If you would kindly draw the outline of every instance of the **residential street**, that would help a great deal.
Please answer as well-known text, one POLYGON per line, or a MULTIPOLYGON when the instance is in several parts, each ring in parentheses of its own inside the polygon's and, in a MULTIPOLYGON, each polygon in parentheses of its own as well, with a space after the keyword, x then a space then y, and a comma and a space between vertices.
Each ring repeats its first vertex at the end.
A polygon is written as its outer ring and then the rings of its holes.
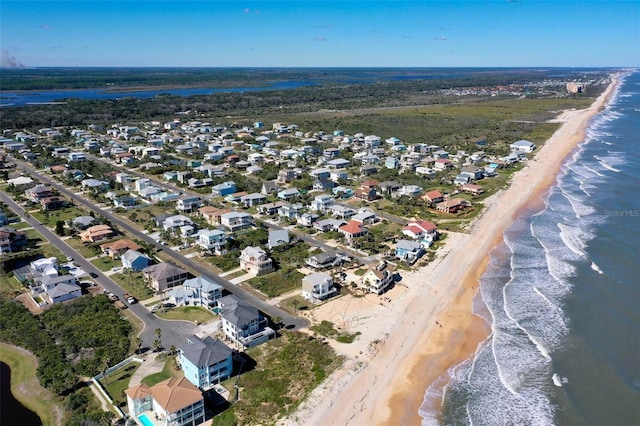
POLYGON ((43 173, 39 172, 29 165, 21 161, 13 160, 24 170, 57 190, 62 194, 77 203, 103 216, 112 222, 112 223, 136 238, 147 242, 158 249, 162 250, 177 261, 194 270, 199 274, 207 277, 213 280, 227 290, 242 298, 255 306, 267 315, 274 316, 280 316, 286 326, 292 326, 296 328, 306 327, 308 323, 306 320, 292 316, 280 309, 273 307, 251 293, 241 288, 234 285, 227 280, 214 273, 205 267, 162 245, 118 216, 93 204, 92 200, 87 199, 77 195, 59 183, 43 173))

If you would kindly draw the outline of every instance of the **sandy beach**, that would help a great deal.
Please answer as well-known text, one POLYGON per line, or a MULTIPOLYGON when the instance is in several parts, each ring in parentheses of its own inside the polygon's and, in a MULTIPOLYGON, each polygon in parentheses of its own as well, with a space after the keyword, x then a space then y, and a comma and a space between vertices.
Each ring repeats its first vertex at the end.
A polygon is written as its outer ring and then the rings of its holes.
MULTIPOLYGON (((605 92, 588 109, 564 111, 555 121, 563 123, 527 165, 513 176, 510 187, 485 200, 485 211, 472 225, 470 233, 449 233, 435 260, 425 267, 413 273, 401 272, 403 280, 382 298, 372 295, 361 298, 346 296, 314 309, 311 314, 318 320, 327 319, 348 332, 361 332, 359 338, 352 344, 333 344, 334 348, 345 357, 345 364, 313 392, 294 414, 279 424, 286 425, 362 425, 387 424, 419 425, 422 419, 417 412, 424 400, 424 390, 450 369, 471 356, 479 344, 489 336, 490 329, 484 320, 472 314, 472 302, 478 287, 478 279, 485 271, 491 250, 502 242, 502 235, 518 214, 542 207, 549 188, 554 182, 563 161, 584 138, 585 130, 591 118, 603 108, 618 83, 615 77, 605 92)), ((441 407, 429 407, 436 411, 441 407)))

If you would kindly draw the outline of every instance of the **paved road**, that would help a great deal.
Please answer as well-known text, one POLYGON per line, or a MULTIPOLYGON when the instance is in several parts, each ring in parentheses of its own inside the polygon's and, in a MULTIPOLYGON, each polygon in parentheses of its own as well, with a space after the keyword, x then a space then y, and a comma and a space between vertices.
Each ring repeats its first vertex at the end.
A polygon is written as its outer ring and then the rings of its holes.
MULTIPOLYGON (((26 215, 24 209, 4 193, 0 191, 0 199, 15 212, 34 228, 55 247, 66 256, 74 257, 74 263, 88 273, 97 275, 93 279, 109 292, 116 294, 122 301, 124 291, 111 279, 67 244, 57 235, 33 217, 26 215)), ((167 321, 159 318, 149 312, 146 308, 139 304, 129 305, 129 309, 143 322, 145 327, 140 336, 143 341, 143 347, 152 348, 152 343, 156 338, 155 331, 158 327, 162 330, 161 341, 167 349, 172 345, 178 347, 184 345, 186 336, 193 334, 196 328, 195 324, 185 321, 167 321)))
POLYGON ((279 316, 282 320, 284 325, 293 328, 302 328, 308 326, 308 321, 302 318, 295 317, 280 309, 267 303, 253 294, 246 290, 233 284, 227 280, 215 274, 207 268, 200 264, 192 261, 179 253, 159 244, 155 240, 139 230, 120 217, 97 207, 92 201, 79 196, 48 176, 36 170, 31 166, 23 162, 14 160, 25 172, 37 177, 44 183, 48 184, 57 190, 62 194, 88 209, 93 211, 103 216, 129 234, 137 238, 146 242, 160 250, 164 250, 169 256, 201 275, 210 278, 227 290, 233 293, 252 304, 267 315, 274 317, 279 316))

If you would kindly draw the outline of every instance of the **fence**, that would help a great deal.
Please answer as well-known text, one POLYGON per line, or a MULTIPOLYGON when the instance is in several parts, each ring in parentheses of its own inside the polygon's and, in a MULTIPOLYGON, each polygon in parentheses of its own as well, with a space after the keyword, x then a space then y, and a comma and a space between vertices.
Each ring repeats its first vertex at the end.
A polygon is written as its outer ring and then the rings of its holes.
POLYGON ((137 362, 141 363, 145 360, 133 356, 131 356, 111 367, 108 368, 99 374, 95 376, 91 379, 95 387, 100 393, 105 400, 116 410, 121 419, 125 417, 124 412, 116 405, 101 384, 99 380, 110 374, 115 371, 127 364, 131 362, 137 362))

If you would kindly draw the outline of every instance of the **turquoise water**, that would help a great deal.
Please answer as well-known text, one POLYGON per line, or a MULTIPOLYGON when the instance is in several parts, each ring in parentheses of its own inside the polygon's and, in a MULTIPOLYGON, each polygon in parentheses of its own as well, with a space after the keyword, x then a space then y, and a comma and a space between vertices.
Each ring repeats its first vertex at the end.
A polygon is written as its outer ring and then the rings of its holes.
POLYGON ((143 424, 145 426, 154 426, 153 422, 147 418, 146 414, 143 414, 138 417, 138 418, 143 424))

